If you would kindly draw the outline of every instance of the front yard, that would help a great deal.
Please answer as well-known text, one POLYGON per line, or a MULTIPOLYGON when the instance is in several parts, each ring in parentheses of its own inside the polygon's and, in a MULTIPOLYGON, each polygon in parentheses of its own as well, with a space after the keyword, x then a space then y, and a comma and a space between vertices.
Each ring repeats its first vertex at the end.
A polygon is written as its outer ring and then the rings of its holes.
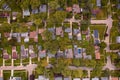
POLYGON ((104 37, 106 29, 106 25, 90 25, 90 29, 93 34, 93 30, 98 30, 99 34, 99 36, 100 40, 104 40, 104 37))

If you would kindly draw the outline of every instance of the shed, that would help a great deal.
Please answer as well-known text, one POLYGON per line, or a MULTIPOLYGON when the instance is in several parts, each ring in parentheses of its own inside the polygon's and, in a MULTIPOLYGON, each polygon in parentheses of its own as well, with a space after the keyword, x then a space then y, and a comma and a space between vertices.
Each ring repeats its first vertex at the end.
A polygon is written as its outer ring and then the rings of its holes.
POLYGON ((116 39, 116 43, 120 43, 120 36, 117 36, 116 39))

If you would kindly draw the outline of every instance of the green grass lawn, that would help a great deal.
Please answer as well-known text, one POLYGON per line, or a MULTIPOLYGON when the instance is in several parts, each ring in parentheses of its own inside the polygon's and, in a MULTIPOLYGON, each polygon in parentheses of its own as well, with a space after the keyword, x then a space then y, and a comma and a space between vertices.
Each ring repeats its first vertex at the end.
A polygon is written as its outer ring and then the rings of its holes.
POLYGON ((16 59, 15 61, 14 59, 14 66, 20 66, 20 59, 16 59))
POLYGON ((32 63, 35 64, 38 62, 38 58, 36 57, 37 58, 32 58, 32 63))
POLYGON ((21 77, 21 80, 28 80, 27 75, 27 71, 23 70, 15 70, 14 73, 14 77, 21 77))
POLYGON ((116 37, 119 36, 120 36, 120 33, 118 31, 118 21, 114 21, 113 23, 113 27, 111 28, 110 35, 110 42, 112 43, 116 43, 116 37))
POLYGON ((70 27, 70 23, 69 22, 65 22, 64 25, 65 28, 69 28, 70 27))
POLYGON ((104 25, 90 25, 90 29, 91 31, 96 30, 98 30, 99 34, 99 36, 100 40, 104 40, 104 36, 106 28, 106 26, 104 25))
POLYGON ((7 22, 7 18, 0 18, 0 23, 7 22))
POLYGON ((9 79, 11 75, 11 71, 10 70, 6 70, 4 71, 3 72, 3 76, 4 80, 9 80, 9 79))
POLYGON ((9 60, 5 60, 5 66, 11 66, 11 59, 7 59, 9 60))
POLYGON ((29 63, 29 58, 25 58, 27 59, 23 59, 22 62, 23 65, 28 65, 29 63))
POLYGON ((3 64, 3 58, 0 58, 0 66, 4 65, 3 64))

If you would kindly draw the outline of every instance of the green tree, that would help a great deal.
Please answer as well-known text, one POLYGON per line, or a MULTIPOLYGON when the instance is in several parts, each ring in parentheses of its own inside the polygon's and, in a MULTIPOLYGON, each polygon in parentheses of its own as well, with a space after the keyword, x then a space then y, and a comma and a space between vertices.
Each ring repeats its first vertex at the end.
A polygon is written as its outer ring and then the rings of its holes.
POLYGON ((58 2, 57 0, 53 0, 55 1, 50 1, 49 4, 49 6, 51 10, 55 10, 59 7, 58 2))
POLYGON ((102 42, 99 44, 101 49, 107 48, 105 47, 107 46, 105 42, 102 42))
POLYGON ((30 4, 33 10, 34 9, 39 7, 41 3, 40 0, 30 0, 30 4))

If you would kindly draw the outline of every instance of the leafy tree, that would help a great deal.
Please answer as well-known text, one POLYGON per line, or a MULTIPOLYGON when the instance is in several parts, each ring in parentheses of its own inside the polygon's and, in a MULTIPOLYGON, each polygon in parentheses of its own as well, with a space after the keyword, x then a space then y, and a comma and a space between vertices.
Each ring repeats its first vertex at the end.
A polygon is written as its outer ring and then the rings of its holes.
POLYGON ((79 69, 77 70, 73 70, 72 75, 74 77, 82 77, 83 73, 83 71, 79 69))
POLYGON ((41 3, 40 0, 30 0, 30 4, 33 10, 34 9, 39 7, 41 3))
POLYGON ((55 10, 59 7, 58 2, 57 0, 53 0, 55 1, 50 1, 49 4, 50 9, 55 10))
POLYGON ((51 41, 52 39, 52 33, 50 31, 46 30, 43 32, 44 38, 45 36, 46 41, 51 41))
POLYGON ((30 6, 29 0, 22 0, 21 3, 21 8, 24 9, 29 9, 29 4, 30 6))
POLYGON ((101 46, 99 47, 103 49, 106 48, 106 46, 107 46, 105 42, 102 42, 99 44, 101 46))

